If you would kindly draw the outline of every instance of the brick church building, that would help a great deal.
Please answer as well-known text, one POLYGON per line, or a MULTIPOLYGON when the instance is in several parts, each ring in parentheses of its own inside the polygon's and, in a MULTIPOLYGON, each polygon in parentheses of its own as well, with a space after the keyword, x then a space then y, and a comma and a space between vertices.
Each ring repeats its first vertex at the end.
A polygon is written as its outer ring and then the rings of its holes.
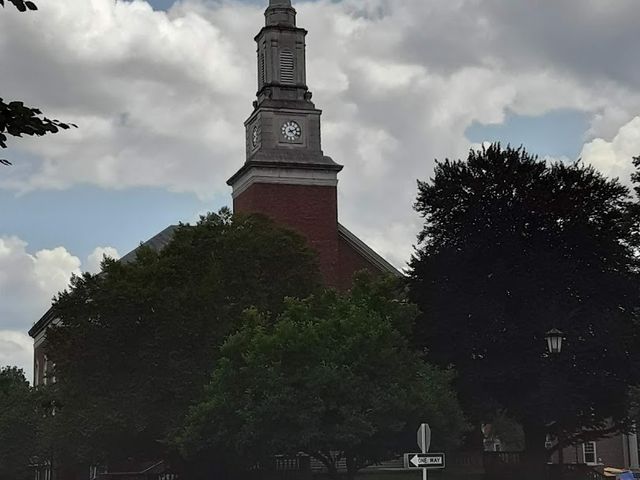
MULTIPOLYGON (((270 0, 265 13, 265 25, 255 38, 257 45, 258 89, 253 111, 245 123, 246 161, 227 182, 232 189, 233 211, 240 213, 261 213, 305 236, 318 255, 321 273, 326 285, 343 290, 348 289, 353 275, 356 271, 367 269, 371 271, 401 275, 399 271, 338 222, 337 187, 339 173, 343 167, 324 154, 321 145, 321 112, 311 100, 312 95, 306 83, 305 39, 307 31, 296 26, 296 12, 289 0, 270 0)), ((57 320, 49 310, 28 332, 34 339, 34 385, 52 381, 47 375, 49 368, 42 346, 46 336, 46 328, 57 320)), ((144 244, 159 249, 170 241, 175 226, 169 226, 144 244)), ((120 260, 124 262, 135 261, 135 249, 120 260)))
POLYGON ((366 269, 398 274, 397 270, 346 229, 338 223, 337 191, 338 175, 343 167, 324 154, 321 147, 321 111, 315 107, 306 80, 305 38, 308 31, 296 26, 296 12, 289 0, 271 0, 265 14, 266 24, 255 38, 257 44, 258 90, 253 112, 245 123, 246 135, 246 162, 227 182, 233 189, 233 207, 235 212, 259 212, 303 234, 319 255, 321 272, 327 285, 343 289, 349 288, 354 271, 366 269))
MULTIPOLYGON (((296 12, 289 0, 270 0, 265 13, 265 25, 255 38, 257 45, 258 91, 253 111, 245 123, 246 161, 227 182, 232 189, 234 211, 241 213, 261 213, 303 235, 318 255, 321 274, 326 285, 344 290, 349 288, 354 273, 362 269, 401 276, 399 271, 338 222, 337 187, 339 173, 343 167, 324 154, 321 147, 321 111, 315 107, 306 80, 305 38, 308 31, 296 26, 296 12)), ((50 309, 30 330, 29 334, 34 340, 34 386, 56 381, 50 374, 51 366, 45 354, 46 333, 48 327, 58 321, 50 309)), ((162 249, 171 239, 175 226, 169 226, 144 244, 156 249, 162 249)), ((45 467, 36 470, 36 480, 50 480, 53 474, 45 467)), ((119 260, 132 263, 137 256, 136 249, 119 260)))

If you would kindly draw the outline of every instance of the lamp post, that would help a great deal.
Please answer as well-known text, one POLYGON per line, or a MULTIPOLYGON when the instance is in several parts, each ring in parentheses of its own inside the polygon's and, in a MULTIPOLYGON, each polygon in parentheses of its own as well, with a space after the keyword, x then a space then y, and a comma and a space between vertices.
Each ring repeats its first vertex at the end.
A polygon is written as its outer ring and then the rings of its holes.
MULTIPOLYGON (((548 352, 552 355, 561 353, 564 336, 563 332, 556 328, 552 328, 552 329, 545 333, 545 338, 547 342, 547 346, 548 352)), ((558 447, 558 461, 559 465, 563 465, 564 461, 563 454, 563 447, 561 443, 561 435, 558 439, 559 444, 558 447)))

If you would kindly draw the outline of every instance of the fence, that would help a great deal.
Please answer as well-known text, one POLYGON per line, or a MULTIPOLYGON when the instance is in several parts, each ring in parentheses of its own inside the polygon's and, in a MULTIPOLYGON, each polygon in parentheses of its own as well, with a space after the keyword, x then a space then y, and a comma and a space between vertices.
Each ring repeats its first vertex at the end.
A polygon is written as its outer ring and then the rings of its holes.
MULTIPOLYGON (((484 457, 484 466, 487 480, 511 480, 519 477, 523 467, 523 452, 485 452, 484 457)), ((610 480, 604 474, 585 464, 547 464, 547 480, 610 480)))

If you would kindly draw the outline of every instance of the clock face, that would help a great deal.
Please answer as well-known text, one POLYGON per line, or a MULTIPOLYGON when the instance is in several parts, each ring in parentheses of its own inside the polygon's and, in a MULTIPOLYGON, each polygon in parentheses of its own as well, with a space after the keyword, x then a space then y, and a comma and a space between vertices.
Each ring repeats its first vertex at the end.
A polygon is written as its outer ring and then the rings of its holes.
POLYGON ((293 141, 299 139, 301 135, 301 127, 294 121, 286 121, 282 126, 281 132, 284 138, 289 141, 293 141))
POLYGON ((251 140, 252 142, 252 146, 255 147, 257 146, 260 140, 260 131, 257 125, 253 127, 252 132, 251 140))

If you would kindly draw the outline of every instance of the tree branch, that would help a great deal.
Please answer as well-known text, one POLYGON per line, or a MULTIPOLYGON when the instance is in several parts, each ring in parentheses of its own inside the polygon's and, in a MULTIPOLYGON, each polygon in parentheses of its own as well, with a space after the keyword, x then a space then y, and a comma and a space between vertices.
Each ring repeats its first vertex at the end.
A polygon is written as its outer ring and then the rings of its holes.
MULTIPOLYGON (((59 120, 42 117, 42 112, 36 108, 25 106, 23 102, 17 101, 13 101, 6 103, 0 97, 0 148, 7 148, 7 135, 18 137, 25 135, 34 136, 41 136, 51 133, 57 133, 61 129, 77 128, 76 124, 60 122, 59 120)), ((0 159, 0 163, 4 165, 8 165, 12 164, 8 160, 0 159)))
POLYGON ((593 430, 586 430, 564 437, 563 442, 558 442, 547 450, 548 454, 550 455, 562 448, 590 441, 594 441, 612 436, 620 432, 619 425, 615 425, 608 428, 593 430))
MULTIPOLYGON (((38 9, 36 5, 32 2, 28 0, 10 0, 8 1, 16 7, 20 12, 24 12, 28 10, 34 11, 38 9)), ((5 7, 5 0, 0 0, 0 6, 5 7)))

